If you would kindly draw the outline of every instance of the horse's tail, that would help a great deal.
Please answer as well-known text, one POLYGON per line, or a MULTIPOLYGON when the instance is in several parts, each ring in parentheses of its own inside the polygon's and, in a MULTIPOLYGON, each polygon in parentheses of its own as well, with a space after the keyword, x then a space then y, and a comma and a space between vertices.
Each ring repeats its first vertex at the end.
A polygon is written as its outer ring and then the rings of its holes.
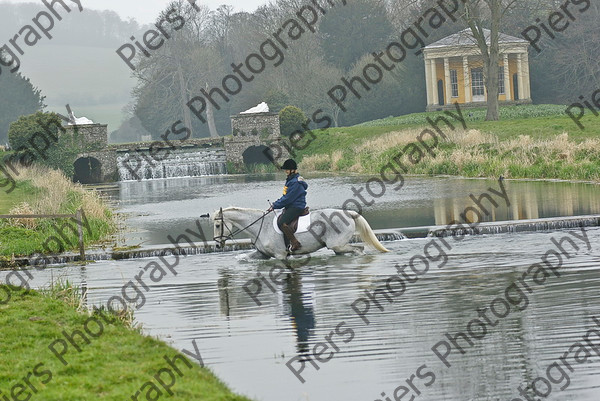
POLYGON ((373 247, 377 250, 381 252, 391 252, 383 246, 378 240, 369 224, 365 218, 359 214, 353 211, 348 211, 356 223, 356 228, 361 238, 364 243, 373 247))

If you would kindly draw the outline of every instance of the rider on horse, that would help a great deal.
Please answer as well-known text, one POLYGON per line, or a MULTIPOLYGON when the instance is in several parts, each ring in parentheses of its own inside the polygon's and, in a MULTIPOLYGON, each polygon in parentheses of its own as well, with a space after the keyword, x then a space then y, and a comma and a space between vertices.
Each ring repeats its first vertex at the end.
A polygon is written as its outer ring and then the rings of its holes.
POLYGON ((296 238, 292 229, 289 225, 292 222, 302 214, 306 207, 306 191, 308 185, 297 171, 297 163, 291 159, 287 159, 284 163, 281 169, 286 171, 287 177, 283 191, 283 196, 271 205, 269 210, 286 208, 282 216, 280 229, 285 234, 286 246, 291 253, 301 248, 301 245, 296 238))

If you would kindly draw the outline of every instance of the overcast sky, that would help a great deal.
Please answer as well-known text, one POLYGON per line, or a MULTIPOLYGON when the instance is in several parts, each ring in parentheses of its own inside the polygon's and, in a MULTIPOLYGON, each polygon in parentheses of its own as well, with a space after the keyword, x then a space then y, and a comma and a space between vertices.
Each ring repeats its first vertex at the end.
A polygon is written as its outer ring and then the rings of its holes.
MULTIPOLYGON (((161 11, 164 10, 170 0, 81 0, 83 8, 102 10, 112 10, 116 12, 124 19, 135 18, 138 22, 145 23, 153 23, 161 11)), ((234 6, 236 11, 247 11, 251 12, 261 5, 266 4, 268 0, 197 0, 198 4, 204 4, 214 10, 220 5, 225 4, 234 6)), ((1 2, 20 3, 41 3, 41 0, 37 1, 27 0, 1 0, 1 2)), ((69 0, 64 0, 66 4, 74 4, 69 0)))

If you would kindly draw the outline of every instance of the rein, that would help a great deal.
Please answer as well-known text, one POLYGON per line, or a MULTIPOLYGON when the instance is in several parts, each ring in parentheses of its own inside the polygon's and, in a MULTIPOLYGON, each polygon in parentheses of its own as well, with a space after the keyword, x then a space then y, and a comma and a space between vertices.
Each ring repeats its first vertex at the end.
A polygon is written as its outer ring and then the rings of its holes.
MULTIPOLYGON (((264 223, 264 219, 267 215, 271 213, 272 211, 267 212, 257 219, 251 223, 241 229, 238 229, 232 232, 228 227, 229 234, 227 235, 224 234, 224 226, 225 228, 223 210, 224 209, 220 208, 220 222, 221 220, 220 235, 213 238, 213 240, 221 242, 222 247, 226 241, 232 239, 236 235, 246 230, 259 221, 262 221, 257 235, 257 239, 261 232, 264 223)), ((255 245, 254 241, 251 245, 255 245)))

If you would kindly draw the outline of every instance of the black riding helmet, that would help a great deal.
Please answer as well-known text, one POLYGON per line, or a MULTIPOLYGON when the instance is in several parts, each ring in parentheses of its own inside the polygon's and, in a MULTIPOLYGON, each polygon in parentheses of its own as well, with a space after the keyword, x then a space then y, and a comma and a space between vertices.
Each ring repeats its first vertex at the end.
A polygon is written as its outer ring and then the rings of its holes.
POLYGON ((297 170, 297 164, 293 159, 289 159, 285 161, 281 168, 283 170, 297 170))

